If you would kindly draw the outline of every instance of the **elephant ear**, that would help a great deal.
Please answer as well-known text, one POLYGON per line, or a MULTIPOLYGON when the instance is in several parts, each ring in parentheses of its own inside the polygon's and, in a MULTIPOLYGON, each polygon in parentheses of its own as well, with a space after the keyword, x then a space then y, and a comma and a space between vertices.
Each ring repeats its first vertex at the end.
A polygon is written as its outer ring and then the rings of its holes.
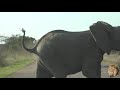
POLYGON ((113 28, 110 24, 107 23, 102 21, 97 21, 99 22, 95 23, 89 27, 90 29, 91 34, 93 37, 98 47, 103 50, 103 51, 109 55, 111 51, 111 47, 110 34, 112 32, 113 28))

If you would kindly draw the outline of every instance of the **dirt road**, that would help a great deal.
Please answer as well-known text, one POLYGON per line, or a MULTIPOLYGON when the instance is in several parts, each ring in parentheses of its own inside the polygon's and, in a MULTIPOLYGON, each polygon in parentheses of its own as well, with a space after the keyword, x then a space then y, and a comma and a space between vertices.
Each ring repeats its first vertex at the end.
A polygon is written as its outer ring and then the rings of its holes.
MULTIPOLYGON (((36 69, 36 62, 32 63, 34 64, 29 65, 23 69, 22 69, 11 75, 6 78, 35 78, 36 74, 35 75, 36 69)), ((102 70, 101 77, 104 78, 109 78, 107 72, 107 66, 106 65, 102 65, 102 67, 101 72, 102 70)), ((68 75, 67 78, 85 78, 87 77, 83 76, 81 72, 71 75, 68 75)), ((120 78, 120 75, 117 76, 113 78, 120 78)))
POLYGON ((32 64, 27 66, 24 68, 20 70, 19 70, 6 78, 35 78, 36 74, 35 75, 36 71, 36 62, 35 62, 33 63, 32 64))

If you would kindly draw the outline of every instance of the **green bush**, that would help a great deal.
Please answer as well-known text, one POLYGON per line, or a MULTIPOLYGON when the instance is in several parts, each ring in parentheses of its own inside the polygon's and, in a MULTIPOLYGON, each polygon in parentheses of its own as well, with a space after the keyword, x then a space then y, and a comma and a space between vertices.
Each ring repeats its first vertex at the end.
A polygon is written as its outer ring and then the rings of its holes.
MULTIPOLYGON (((21 37, 18 33, 17 35, 12 35, 11 37, 1 36, 0 37, 0 41, 4 42, 2 41, 4 41, 5 44, 0 44, 0 67, 2 67, 10 65, 15 63, 19 61, 19 58, 22 58, 28 56, 27 58, 31 57, 32 59, 32 55, 26 51, 24 49, 22 46, 22 35, 21 37)), ((29 47, 33 47, 34 45, 34 41, 36 41, 35 38, 29 37, 25 37, 25 41, 27 46, 29 47)))

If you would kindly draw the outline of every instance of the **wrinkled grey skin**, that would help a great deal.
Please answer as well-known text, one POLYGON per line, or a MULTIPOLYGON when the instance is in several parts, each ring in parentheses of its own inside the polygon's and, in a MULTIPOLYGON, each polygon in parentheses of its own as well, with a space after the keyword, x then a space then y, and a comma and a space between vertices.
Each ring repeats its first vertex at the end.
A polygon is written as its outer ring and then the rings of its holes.
POLYGON ((55 30, 48 33, 41 38, 33 49, 28 49, 24 44, 25 31, 23 29, 22 31, 24 32, 23 41, 23 47, 28 51, 35 54, 39 57, 39 59, 37 63, 37 78, 50 78, 54 77, 59 78, 64 78, 68 75, 76 73, 82 71, 83 75, 87 77, 88 78, 100 78, 101 76, 101 62, 103 59, 104 52, 105 53, 110 54, 111 50, 120 50, 120 27, 114 27, 109 24, 102 21, 99 21, 90 26, 90 30, 79 32, 70 32, 62 30, 55 30))

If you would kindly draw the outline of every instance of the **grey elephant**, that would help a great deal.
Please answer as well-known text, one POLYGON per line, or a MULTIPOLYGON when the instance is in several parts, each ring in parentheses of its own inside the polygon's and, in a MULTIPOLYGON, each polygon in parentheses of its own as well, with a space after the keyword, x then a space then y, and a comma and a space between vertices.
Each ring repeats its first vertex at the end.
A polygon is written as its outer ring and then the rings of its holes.
POLYGON ((39 59, 37 63, 36 78, 50 78, 54 77, 59 78, 65 78, 68 76, 66 75, 74 74, 78 72, 82 71, 83 75, 87 77, 88 78, 101 78, 101 62, 103 59, 104 52, 105 53, 110 54, 111 50, 120 50, 120 27, 118 26, 113 26, 107 23, 102 21, 98 21, 90 26, 90 30, 83 31, 79 32, 70 32, 62 30, 55 30, 48 33, 41 38, 37 43, 34 48, 30 49, 27 48, 24 43, 25 31, 26 30, 22 29, 23 33, 24 33, 22 42, 23 46, 28 52, 36 54, 39 58, 39 59))

